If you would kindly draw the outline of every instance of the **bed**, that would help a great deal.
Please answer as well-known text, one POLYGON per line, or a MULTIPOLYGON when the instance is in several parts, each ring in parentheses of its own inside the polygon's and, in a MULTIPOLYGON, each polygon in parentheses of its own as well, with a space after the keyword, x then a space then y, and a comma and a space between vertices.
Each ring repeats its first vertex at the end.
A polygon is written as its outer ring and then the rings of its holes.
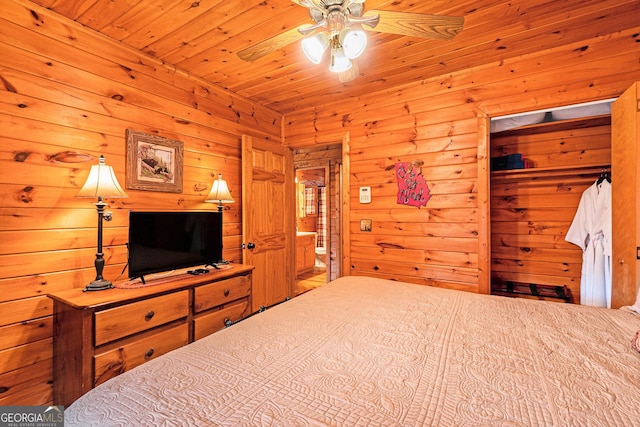
POLYGON ((631 343, 640 327, 640 316, 629 309, 612 310, 575 305, 484 295, 372 278, 354 276, 344 277, 253 316, 205 338, 150 361, 95 388, 70 405, 65 412, 65 426, 167 425, 272 426, 629 426, 640 423, 640 356, 631 343))

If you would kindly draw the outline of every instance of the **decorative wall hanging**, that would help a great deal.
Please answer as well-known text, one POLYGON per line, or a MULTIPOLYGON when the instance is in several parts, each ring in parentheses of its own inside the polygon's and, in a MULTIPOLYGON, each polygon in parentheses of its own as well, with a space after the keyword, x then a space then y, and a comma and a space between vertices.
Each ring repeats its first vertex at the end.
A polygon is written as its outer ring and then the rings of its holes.
POLYGON ((183 145, 181 141, 172 140, 162 137, 131 130, 127 130, 126 171, 126 188, 131 189, 177 193, 182 193, 183 185, 182 181, 183 167, 183 145))
POLYGON ((421 172, 422 161, 416 161, 412 162, 404 162, 396 163, 395 167, 397 184, 398 185, 397 204, 421 207, 426 205, 430 197, 429 189, 425 180, 421 172))

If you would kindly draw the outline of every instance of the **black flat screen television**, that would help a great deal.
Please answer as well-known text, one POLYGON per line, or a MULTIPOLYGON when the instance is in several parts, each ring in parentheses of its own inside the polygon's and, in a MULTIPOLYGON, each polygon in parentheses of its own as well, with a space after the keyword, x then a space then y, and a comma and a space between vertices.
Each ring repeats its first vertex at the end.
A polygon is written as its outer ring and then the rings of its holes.
POLYGON ((201 212, 197 211, 181 212, 153 212, 131 211, 129 217, 128 251, 129 271, 129 278, 143 278, 149 274, 196 266, 211 265, 222 262, 223 238, 221 212, 201 212))

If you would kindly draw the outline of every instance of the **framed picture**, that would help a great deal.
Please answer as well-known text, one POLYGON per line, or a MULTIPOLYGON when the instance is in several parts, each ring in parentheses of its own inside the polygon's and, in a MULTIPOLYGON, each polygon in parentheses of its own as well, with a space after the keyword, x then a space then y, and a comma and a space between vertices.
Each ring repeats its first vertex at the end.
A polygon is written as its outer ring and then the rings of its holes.
POLYGON ((360 222, 360 230, 366 232, 371 232, 372 230, 372 220, 370 219, 361 219, 360 222))
POLYGON ((130 189, 177 193, 182 193, 183 185, 183 142, 127 129, 126 134, 127 143, 126 158, 126 188, 130 189))

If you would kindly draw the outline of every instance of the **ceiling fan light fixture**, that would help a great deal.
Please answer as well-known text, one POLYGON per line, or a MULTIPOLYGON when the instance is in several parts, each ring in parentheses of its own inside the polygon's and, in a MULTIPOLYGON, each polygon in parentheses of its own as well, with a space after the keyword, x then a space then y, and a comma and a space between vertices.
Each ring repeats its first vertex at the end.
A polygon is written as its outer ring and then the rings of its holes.
MULTIPOLYGON (((384 10, 371 10, 364 14, 364 0, 291 0, 296 4, 307 8, 313 24, 300 25, 263 40, 236 53, 244 61, 252 62, 275 50, 296 42, 303 38, 301 45, 303 52, 311 63, 321 64, 326 51, 330 50, 330 71, 337 74, 341 83, 349 82, 360 75, 357 59, 362 55, 367 46, 367 38, 364 28, 382 33, 414 37, 448 40, 454 37, 464 28, 464 16, 447 16, 384 10)), ((387 2, 376 2, 380 6, 387 2)))
POLYGON ((342 47, 334 47, 331 51, 331 61, 329 69, 332 72, 339 73, 350 70, 352 66, 352 63, 349 58, 346 57, 344 51, 342 47))
POLYGON ((343 48, 345 56, 350 59, 354 59, 360 56, 364 51, 366 47, 367 42, 367 38, 365 32, 361 30, 356 30, 345 28, 340 34, 340 43, 343 48))
POLYGON ((303 52, 309 61, 315 64, 319 64, 323 57, 325 52, 329 45, 329 39, 325 33, 319 33, 311 37, 308 37, 302 40, 301 44, 303 52))

